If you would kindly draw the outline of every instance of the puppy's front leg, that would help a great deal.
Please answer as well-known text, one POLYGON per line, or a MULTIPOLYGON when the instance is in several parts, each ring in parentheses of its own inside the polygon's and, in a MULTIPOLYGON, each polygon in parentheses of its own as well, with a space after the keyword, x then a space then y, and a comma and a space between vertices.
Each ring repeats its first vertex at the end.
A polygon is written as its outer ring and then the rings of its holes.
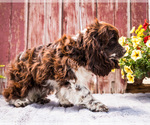
POLYGON ((72 104, 77 105, 81 105, 89 109, 89 110, 99 112, 99 111, 104 112, 102 111, 107 112, 108 112, 108 108, 103 104, 100 102, 95 100, 90 92, 85 86, 81 86, 76 84, 72 84, 68 87, 64 87, 60 88, 61 89, 57 92, 57 96, 59 100, 63 100, 61 99, 62 97, 69 101, 72 104))

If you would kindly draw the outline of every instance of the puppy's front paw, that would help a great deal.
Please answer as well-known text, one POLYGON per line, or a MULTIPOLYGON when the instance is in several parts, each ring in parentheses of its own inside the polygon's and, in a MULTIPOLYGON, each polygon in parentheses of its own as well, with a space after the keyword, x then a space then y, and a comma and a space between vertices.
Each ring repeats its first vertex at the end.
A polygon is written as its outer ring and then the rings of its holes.
POLYGON ((91 103, 90 101, 87 107, 89 109, 94 112, 108 112, 108 108, 103 104, 100 102, 95 101, 91 101, 91 103))

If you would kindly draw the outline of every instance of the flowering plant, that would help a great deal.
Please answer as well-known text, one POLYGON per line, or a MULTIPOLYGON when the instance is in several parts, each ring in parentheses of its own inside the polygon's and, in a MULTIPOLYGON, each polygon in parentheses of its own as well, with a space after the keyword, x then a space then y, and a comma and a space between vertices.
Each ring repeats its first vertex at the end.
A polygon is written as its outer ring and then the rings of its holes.
MULTIPOLYGON (((0 69, 2 67, 5 67, 5 65, 0 65, 0 69)), ((6 78, 4 76, 0 75, 0 78, 6 78)))
POLYGON ((150 72, 150 32, 149 25, 147 22, 147 20, 146 19, 144 24, 139 26, 137 30, 136 31, 134 26, 130 32, 133 35, 129 38, 123 37, 123 36, 119 38, 119 43, 123 46, 124 46, 127 52, 126 53, 123 58, 122 57, 119 61, 120 64, 122 77, 124 78, 124 76, 126 77, 129 83, 134 83, 134 80, 137 79, 141 79, 145 77, 148 77, 150 72))

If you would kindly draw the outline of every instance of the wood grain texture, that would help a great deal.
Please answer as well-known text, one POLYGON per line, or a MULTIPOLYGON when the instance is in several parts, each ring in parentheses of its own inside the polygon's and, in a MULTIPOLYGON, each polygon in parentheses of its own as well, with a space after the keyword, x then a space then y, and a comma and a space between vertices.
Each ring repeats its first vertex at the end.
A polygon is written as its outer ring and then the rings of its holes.
POLYGON ((37 3, 30 3, 29 6, 29 20, 28 18, 29 23, 28 40, 28 48, 35 47, 33 46, 43 45, 44 43, 44 27, 45 29, 44 24, 45 19, 44 15, 45 17, 44 12, 44 8, 45 4, 44 6, 45 3, 43 2, 39 3, 41 2, 37 3))
POLYGON ((98 93, 115 93, 115 88, 114 90, 115 82, 115 73, 113 72, 111 72, 107 75, 109 76, 102 77, 98 77, 98 93))
POLYGON ((11 27, 10 29, 11 25, 11 3, 0 3, 0 64, 1 64, 5 65, 9 63, 10 59, 10 48, 9 50, 10 46, 11 36, 10 37, 11 31, 11 27))
POLYGON ((127 84, 127 87, 126 92, 129 93, 150 93, 150 84, 141 84, 139 85, 127 84))
POLYGON ((115 69, 115 73, 114 78, 115 76, 114 81, 115 81, 114 84, 115 82, 114 88, 116 94, 118 92, 121 91, 122 87, 121 89, 120 87, 122 83, 121 82, 121 77, 120 70, 118 68, 116 71, 115 69))
POLYGON ((98 77, 98 93, 102 94, 103 93, 110 93, 110 86, 108 80, 108 76, 104 77, 98 77))
POLYGON ((115 3, 115 25, 118 29, 119 31, 119 35, 122 36, 127 36, 127 3, 123 3, 117 2, 119 3, 115 3))
POLYGON ((97 5, 97 19, 100 21, 104 21, 113 25, 114 25, 114 21, 115 17, 114 15, 115 5, 113 1, 107 0, 104 2, 99 2, 98 0, 97 5))
POLYGON ((108 76, 104 76, 106 77, 103 77, 103 93, 110 93, 110 85, 108 79, 109 81, 108 76))
POLYGON ((69 0, 65 0, 65 2, 63 2, 63 11, 62 16, 63 20, 62 18, 63 24, 63 34, 72 35, 74 35, 78 33, 79 31, 79 0, 71 2, 69 0))
MULTIPOLYGON (((11 7, 12 9, 11 3, 0 3, 0 65, 7 65, 10 61, 10 49, 11 33, 11 7)), ((7 83, 6 80, 7 79, 0 79, 0 94, 2 93, 3 89, 4 88, 5 88, 7 83)), ((1 75, 5 76, 5 68, 0 68, 0 75, 1 75)))
POLYGON ((10 60, 13 60, 20 52, 25 50, 25 48, 26 42, 25 44, 26 38, 25 36, 26 32, 25 26, 26 22, 26 18, 25 16, 26 14, 24 13, 27 13, 27 10, 25 0, 23 1, 25 2, 19 3, 12 3, 12 12, 11 17, 12 15, 11 22, 12 22, 11 25, 11 34, 10 49, 10 60))
POLYGON ((144 20, 147 19, 148 19, 148 0, 144 0, 144 2, 138 2, 138 0, 132 0, 131 7, 131 27, 135 26, 137 29, 139 25, 142 24, 143 25, 144 24, 144 20))
POLYGON ((108 85, 104 87, 109 87, 107 89, 107 93, 115 93, 115 88, 114 90, 115 82, 115 72, 110 72, 107 78, 108 78, 108 85), (109 90, 109 91, 108 92, 108 90, 109 90))
POLYGON ((82 29, 86 28, 86 26, 94 22, 94 19, 96 19, 96 14, 97 16, 96 11, 97 13, 96 9, 97 11, 96 0, 91 0, 85 1, 87 0, 81 0, 80 4, 81 12, 82 13, 79 12, 81 15, 80 29, 82 29))
MULTIPOLYGON (((115 5, 115 12, 114 10, 115 14, 115 26, 118 28, 120 37, 123 36, 127 36, 127 30, 128 30, 127 26, 128 26, 127 24, 128 20, 127 22, 128 17, 126 17, 131 15, 127 15, 127 7, 128 3, 126 2, 116 2, 115 5)), ((115 74, 114 91, 117 93, 123 93, 125 91, 126 87, 126 83, 122 80, 121 76, 121 72, 120 70, 116 70, 115 74)))
POLYGON ((62 0, 56 0, 56 2, 50 2, 46 4, 46 30, 45 34, 46 40, 46 44, 50 42, 53 42, 61 37, 62 33, 62 0))

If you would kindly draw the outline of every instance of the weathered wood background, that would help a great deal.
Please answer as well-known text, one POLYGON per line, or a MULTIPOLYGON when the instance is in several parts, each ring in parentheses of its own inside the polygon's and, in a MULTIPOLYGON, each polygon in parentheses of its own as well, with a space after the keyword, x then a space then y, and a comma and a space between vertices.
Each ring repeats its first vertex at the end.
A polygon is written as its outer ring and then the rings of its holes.
MULTIPOLYGON (((6 2, 0 2, 0 64, 6 65, 18 54, 22 51, 37 45, 44 44, 55 41, 59 38, 64 34, 74 35, 84 28, 89 24, 96 18, 101 21, 105 21, 114 25, 119 29, 120 35, 129 36, 129 32, 132 26, 137 26, 144 23, 144 19, 148 18, 148 0, 102 0, 76 0, 75 2, 72 0, 38 0, 38 2, 34 0, 22 0, 18 3, 14 0, 10 0, 10 3, 6 2)), ((98 93, 123 93, 126 87, 126 86, 121 78, 120 70, 116 70, 114 73, 110 73, 107 77, 99 77, 95 84, 91 84, 90 88, 91 88, 93 92, 98 93)), ((0 94, 5 86, 6 87, 7 83, 6 79, 0 79, 0 94)), ((0 68, 0 74, 4 74, 5 68, 0 68)))

